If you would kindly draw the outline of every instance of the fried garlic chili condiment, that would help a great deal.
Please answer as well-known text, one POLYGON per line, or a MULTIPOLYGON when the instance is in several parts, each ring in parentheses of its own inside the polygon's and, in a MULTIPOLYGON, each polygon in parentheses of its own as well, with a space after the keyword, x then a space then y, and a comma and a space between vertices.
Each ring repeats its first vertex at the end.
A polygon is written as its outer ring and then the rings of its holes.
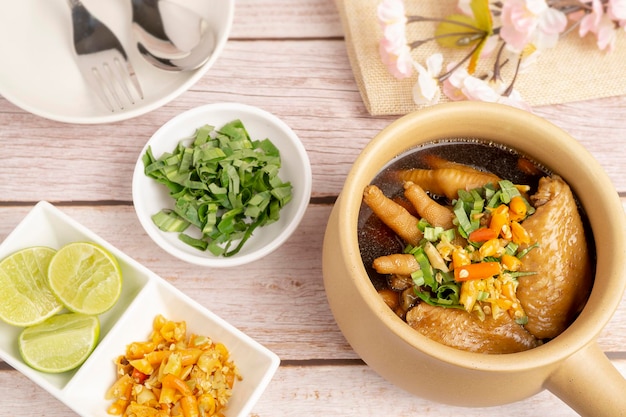
POLYGON ((149 417, 181 416, 188 417, 221 416, 231 396, 235 380, 242 380, 236 366, 229 358, 229 352, 225 345, 213 342, 209 337, 191 334, 187 336, 186 322, 173 322, 159 315, 153 320, 153 330, 148 340, 129 344, 124 355, 117 358, 116 362, 118 378, 107 393, 106 398, 114 401, 107 411, 113 415, 149 417))

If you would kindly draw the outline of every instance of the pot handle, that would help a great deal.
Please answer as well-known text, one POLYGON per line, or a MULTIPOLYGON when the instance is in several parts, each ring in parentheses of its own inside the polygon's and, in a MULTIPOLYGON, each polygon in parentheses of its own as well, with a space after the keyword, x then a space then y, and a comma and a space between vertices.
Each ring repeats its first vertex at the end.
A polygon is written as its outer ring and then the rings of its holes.
POLYGON ((603 416, 609 417, 626 416, 626 380, 610 361, 600 348, 596 341, 590 344, 564 361, 547 379, 545 387, 582 416, 592 416, 596 417, 603 416))

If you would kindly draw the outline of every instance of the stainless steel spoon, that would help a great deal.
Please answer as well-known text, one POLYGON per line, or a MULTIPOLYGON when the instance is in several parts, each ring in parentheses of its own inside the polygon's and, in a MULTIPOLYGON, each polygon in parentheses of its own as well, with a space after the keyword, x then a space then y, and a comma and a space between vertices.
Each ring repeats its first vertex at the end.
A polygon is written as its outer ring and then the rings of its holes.
POLYGON ((204 64, 210 57, 215 47, 215 36, 208 22, 203 17, 179 4, 165 0, 132 0, 133 18, 133 32, 140 53, 147 61, 159 68, 170 71, 187 71, 196 69, 204 64))

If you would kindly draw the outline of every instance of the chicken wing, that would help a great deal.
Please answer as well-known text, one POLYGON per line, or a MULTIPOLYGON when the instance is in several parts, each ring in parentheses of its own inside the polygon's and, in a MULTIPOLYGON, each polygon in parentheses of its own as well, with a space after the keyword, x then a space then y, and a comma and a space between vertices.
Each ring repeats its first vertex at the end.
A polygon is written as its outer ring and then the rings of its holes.
POLYGON ((558 336, 573 321, 584 305, 592 286, 592 265, 583 225, 574 197, 568 185, 559 176, 545 177, 540 180, 537 193, 531 197, 536 207, 536 212, 525 220, 522 224, 530 236, 531 242, 539 242, 539 247, 532 250, 523 258, 523 270, 536 272, 538 274, 520 277, 517 295, 528 317, 526 329, 538 339, 548 339, 558 336))
POLYGON ((467 351, 492 354, 513 353, 528 350, 537 346, 538 342, 534 337, 507 314, 501 314, 497 320, 488 314, 482 322, 477 315, 459 309, 435 307, 423 302, 417 305, 406 313, 406 322, 414 329, 433 340, 449 346, 467 351))

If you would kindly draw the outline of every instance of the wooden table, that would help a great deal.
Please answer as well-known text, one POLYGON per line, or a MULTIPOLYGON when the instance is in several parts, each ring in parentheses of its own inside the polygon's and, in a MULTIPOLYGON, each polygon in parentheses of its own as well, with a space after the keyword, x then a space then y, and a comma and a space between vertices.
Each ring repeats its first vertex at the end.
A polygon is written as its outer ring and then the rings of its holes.
MULTIPOLYGON (((232 36, 216 65, 191 89, 167 105, 144 116, 122 122, 92 126, 64 124, 32 115, 0 97, 0 195, 0 239, 4 239, 38 200, 49 201, 123 251, 278 354, 283 363, 253 411, 252 416, 404 416, 501 415, 524 416, 571 416, 576 414, 548 391, 518 403, 488 409, 466 409, 440 405, 409 395, 381 378, 360 360, 338 330, 327 303, 322 280, 321 251, 324 230, 331 207, 355 158, 371 138, 396 117, 371 117, 362 103, 349 65, 340 21, 332 0, 238 0, 232 36), (278 251, 253 265, 225 270, 200 269, 168 256, 147 237, 136 218, 132 205, 130 181, 137 156, 148 138, 160 125, 183 111, 204 103, 231 101, 257 106, 276 114, 295 130, 308 150, 313 170, 313 193, 308 210, 296 234, 278 251)), ((583 144, 605 167, 626 207, 626 96, 538 108, 534 111, 567 131, 583 144)), ((0 416, 69 416, 74 414, 60 402, 5 363, 0 363, 0 416)), ((626 376, 626 300, 598 340, 615 365, 626 376)))

